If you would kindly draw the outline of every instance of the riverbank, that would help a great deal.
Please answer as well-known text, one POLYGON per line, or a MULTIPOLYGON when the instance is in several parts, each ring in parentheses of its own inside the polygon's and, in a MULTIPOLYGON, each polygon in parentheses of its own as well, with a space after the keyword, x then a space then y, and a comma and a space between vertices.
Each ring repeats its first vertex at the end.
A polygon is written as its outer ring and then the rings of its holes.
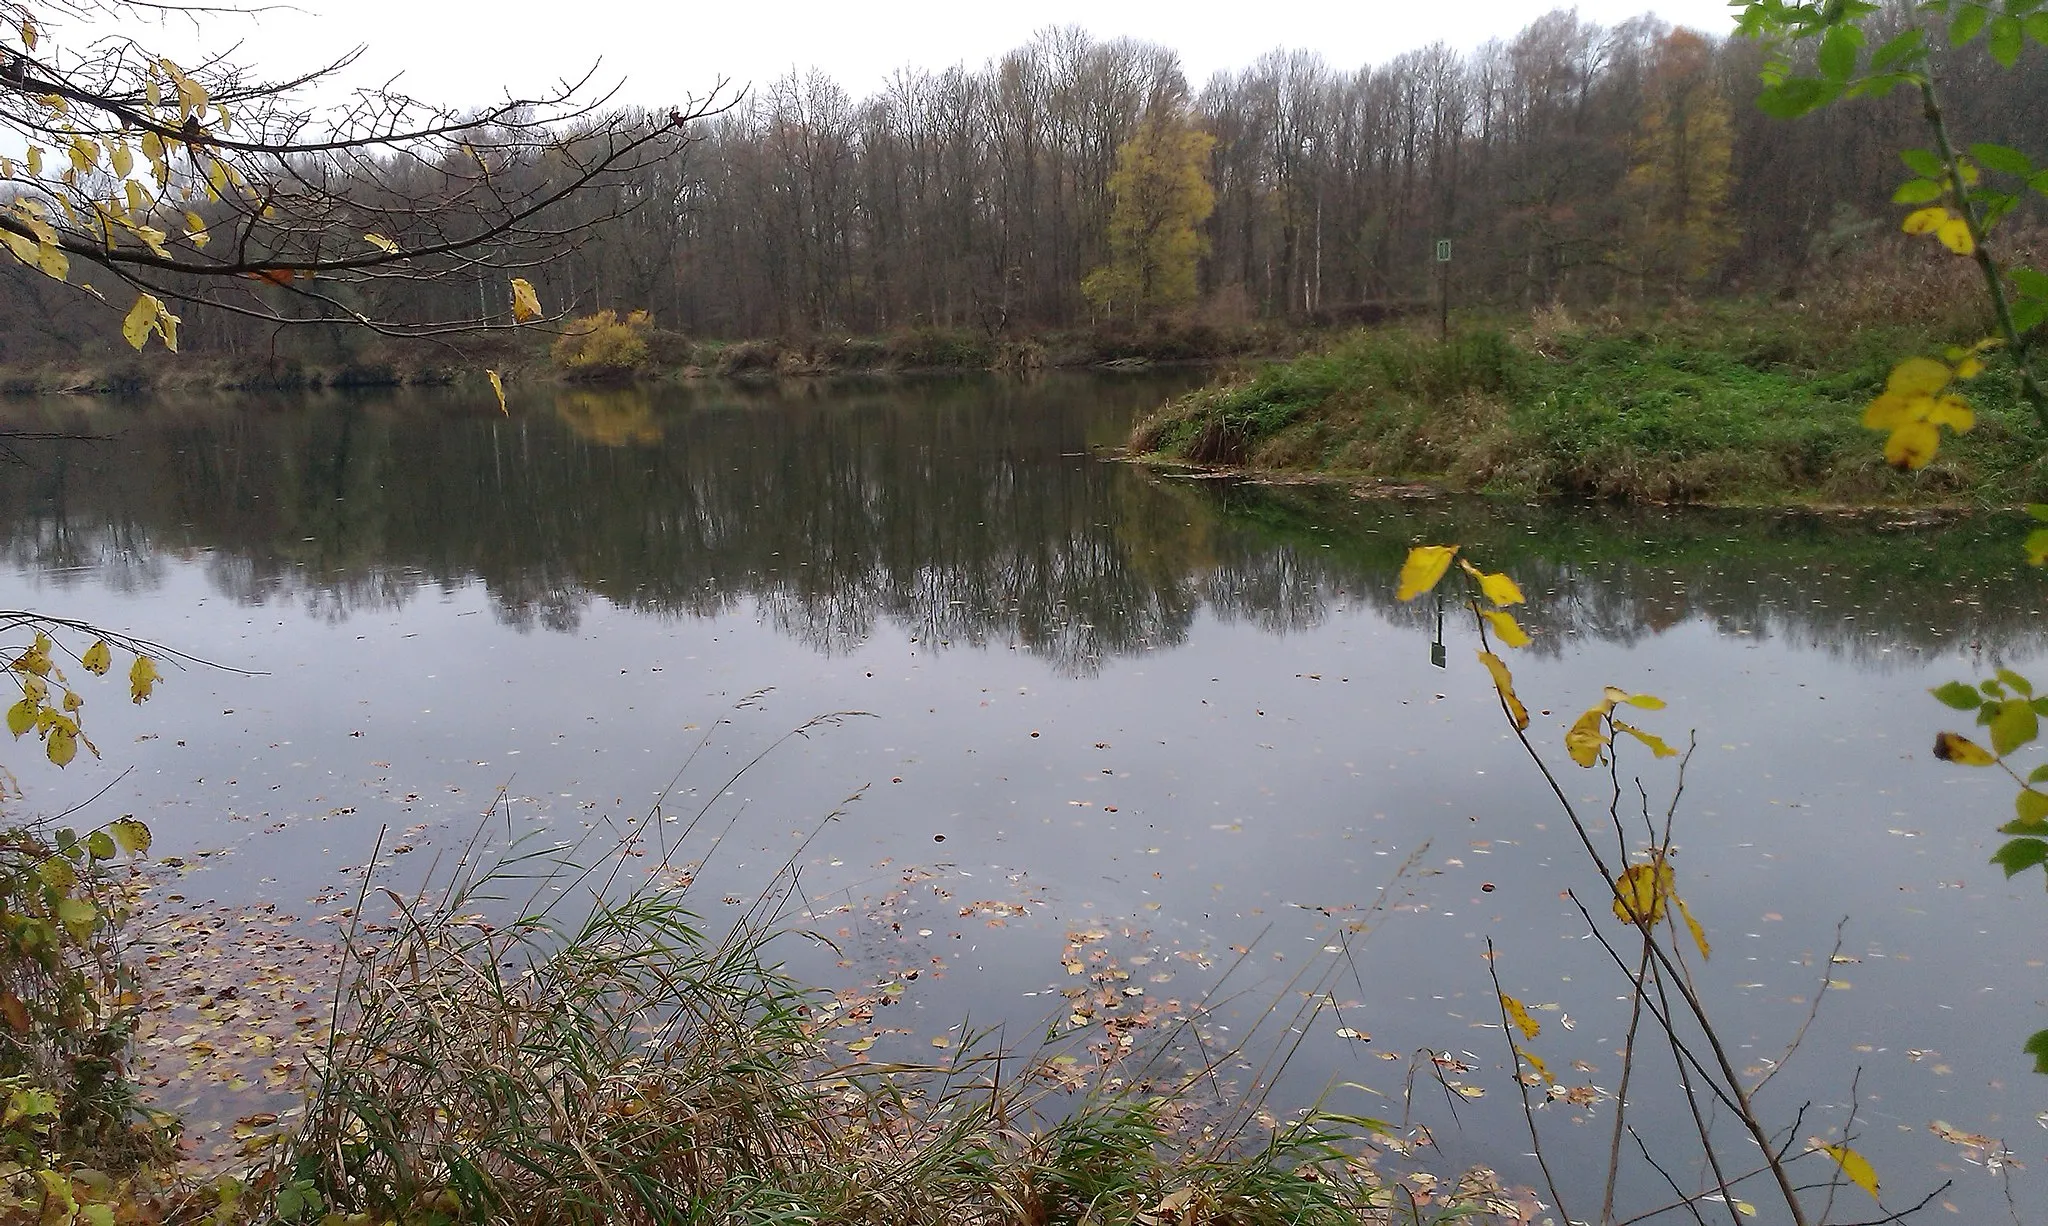
MULTIPOLYGON (((379 340, 338 352, 323 348, 256 356, 198 352, 140 355, 116 347, 70 359, 0 366, 0 396, 126 396, 170 393, 345 389, 472 385, 488 396, 483 370, 496 369, 507 384, 655 384, 715 378, 738 379, 917 373, 1027 372, 1044 369, 1126 368, 1284 358, 1309 352, 1339 336, 1338 322, 1221 324, 1176 317, 1138 325, 993 333, 967 328, 913 328, 875 335, 821 333, 796 337, 741 339, 696 338, 652 327, 638 329, 635 357, 624 365, 569 369, 550 350, 560 329, 466 337, 426 346, 379 340)), ((1385 307, 1382 316, 1400 315, 1406 307, 1385 307)))
POLYGON ((1321 351, 1227 379, 1178 398, 1134 427, 1128 451, 1151 460, 1234 470, 1338 479, 1429 483, 1449 490, 1519 497, 1581 496, 1664 503, 2007 506, 2048 496, 2047 441, 1998 365, 1967 387, 1978 417, 1971 434, 1944 438, 1940 456, 1923 471, 1902 475, 1883 464, 1880 436, 1861 427, 1861 412, 1898 360, 1971 339, 1964 328, 1921 323, 1844 322, 1788 304, 1725 303, 1638 319, 1576 320, 1561 310, 1462 328, 1445 343, 1426 330, 1396 326, 1360 332, 1321 351))

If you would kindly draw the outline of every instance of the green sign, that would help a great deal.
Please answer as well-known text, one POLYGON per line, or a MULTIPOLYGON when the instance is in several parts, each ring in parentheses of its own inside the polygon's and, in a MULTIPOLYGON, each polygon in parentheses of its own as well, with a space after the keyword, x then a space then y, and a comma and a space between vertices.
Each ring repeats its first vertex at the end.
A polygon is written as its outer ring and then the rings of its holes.
POLYGON ((1441 239, 1436 242, 1436 261, 1442 263, 1447 263, 1451 261, 1452 243, 1450 239, 1441 239))

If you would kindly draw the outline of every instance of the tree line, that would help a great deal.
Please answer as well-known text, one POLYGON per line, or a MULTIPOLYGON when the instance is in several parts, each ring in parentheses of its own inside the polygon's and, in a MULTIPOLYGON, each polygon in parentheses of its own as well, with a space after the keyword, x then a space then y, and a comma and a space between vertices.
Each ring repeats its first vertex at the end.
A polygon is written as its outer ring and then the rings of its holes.
MULTIPOLYGON (((1372 67, 1338 68, 1311 51, 1276 51, 1194 88, 1167 46, 1055 28, 979 68, 903 69, 862 100, 822 72, 790 73, 691 123, 684 157, 645 160, 567 206, 614 220, 552 245, 535 235, 528 275, 551 310, 648 309, 663 328, 708 337, 799 336, 937 327, 1006 332, 1110 323, 1177 306, 1223 326, 1257 319, 1369 319, 1427 301, 1436 291, 1438 239, 1453 241, 1452 291, 1458 302, 1521 306, 1796 288, 1843 248, 1892 228, 1899 150, 1923 143, 1915 103, 1903 93, 1860 100, 1791 122, 1769 119, 1752 104, 1766 48, 1637 18, 1609 28, 1560 9, 1465 54, 1438 43, 1372 67)), ((1976 139, 2011 142, 2048 128, 2048 55, 2033 47, 2018 71, 1997 72, 1966 56, 1944 65, 1950 111, 1976 139)), ((451 319, 504 310, 502 286, 423 263, 414 273, 352 288, 375 314, 451 319)), ((0 359, 104 330, 71 292, 12 267, 0 275, 0 300, 25 324, 0 359)), ((194 311, 186 345, 237 352, 273 342, 274 324, 194 311)), ((380 183, 390 191, 438 170, 414 162, 380 183)), ((541 182, 558 172, 540 152, 523 172, 541 182)))

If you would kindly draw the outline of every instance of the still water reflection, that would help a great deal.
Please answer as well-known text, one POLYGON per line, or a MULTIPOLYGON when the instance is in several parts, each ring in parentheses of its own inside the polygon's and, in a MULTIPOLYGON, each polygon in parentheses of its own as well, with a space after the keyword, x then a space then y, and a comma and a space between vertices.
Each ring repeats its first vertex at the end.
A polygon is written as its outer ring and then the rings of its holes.
MULTIPOLYGON (((2003 790, 1930 762, 1931 683, 2041 656, 2041 578, 2020 565, 2011 523, 1406 500, 1155 476, 1095 456, 1187 375, 548 392, 497 411, 457 395, 0 407, 9 427, 101 433, 102 442, 21 444, 27 464, 0 472, 1 603, 111 623, 257 675, 181 670, 144 709, 88 694, 105 762, 58 774, 16 761, 34 810, 57 811, 112 785, 96 808, 151 817, 162 850, 194 860, 184 894, 311 917, 385 826, 420 858, 389 870, 414 873, 505 789, 519 823, 566 832, 639 813, 704 740, 677 793, 737 819, 701 902, 715 916, 796 854, 807 921, 837 943, 836 957, 792 954, 817 979, 918 981, 879 1026, 916 1045, 974 1019, 1026 1046, 1072 1020, 1071 989, 1111 968, 1122 1015, 1169 1014, 1228 975, 1218 1031, 1241 1035, 1273 1001, 1326 991, 1344 1008, 1315 1020, 1281 1097, 1352 1081, 1338 1107, 1398 1118, 1409 1051, 1468 1052, 1478 1099, 1416 1098, 1446 1155, 1528 1174, 1483 953, 1490 936, 1507 990, 1546 1006, 1545 1059, 1580 1083, 1614 1087, 1614 988, 1561 889, 1586 883, 1561 822, 1500 725, 1464 625, 1448 619, 1449 669, 1429 666, 1436 612, 1394 603, 1391 578, 1412 541, 1458 540, 1523 581, 1536 644, 1515 664, 1547 744, 1610 681, 1668 698, 1654 730, 1699 740, 1681 811, 1682 875, 1717 944, 1705 981, 1725 1001, 1739 1061, 1776 1059, 1823 980, 1840 982, 1777 1105, 1840 1109, 1859 1067, 1863 1145, 1907 1188, 1954 1167, 1959 1211, 2004 1204, 2001 1186, 1926 1128, 1934 1120, 2004 1139, 2029 1167, 2048 1165, 2048 1081, 2025 1073, 2017 1039, 2043 1024, 2039 881, 2008 885, 1985 863, 2003 790), (787 745, 723 794, 723 781, 762 747, 815 713, 875 715, 787 745), (812 842, 818 818, 861 795, 812 842), (1844 963, 1827 963, 1845 914, 1844 963)), ((1612 1105, 1557 1105, 1559 1161, 1596 1167, 1612 1105)), ((1101 1040, 1116 1009, 1100 1000, 1074 1041, 1101 1040)), ((1604 814, 1601 781, 1574 772, 1566 782, 1604 814)), ((1673 786, 1669 764, 1642 765, 1653 795, 1673 786)))

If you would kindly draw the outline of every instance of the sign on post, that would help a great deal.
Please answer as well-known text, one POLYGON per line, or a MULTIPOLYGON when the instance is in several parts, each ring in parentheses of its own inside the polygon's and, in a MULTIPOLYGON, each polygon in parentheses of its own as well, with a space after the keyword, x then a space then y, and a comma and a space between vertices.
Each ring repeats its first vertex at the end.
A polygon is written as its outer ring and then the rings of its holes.
POLYGON ((1436 241, 1436 261, 1440 263, 1449 263, 1452 257, 1452 241, 1448 239, 1441 239, 1436 241))

